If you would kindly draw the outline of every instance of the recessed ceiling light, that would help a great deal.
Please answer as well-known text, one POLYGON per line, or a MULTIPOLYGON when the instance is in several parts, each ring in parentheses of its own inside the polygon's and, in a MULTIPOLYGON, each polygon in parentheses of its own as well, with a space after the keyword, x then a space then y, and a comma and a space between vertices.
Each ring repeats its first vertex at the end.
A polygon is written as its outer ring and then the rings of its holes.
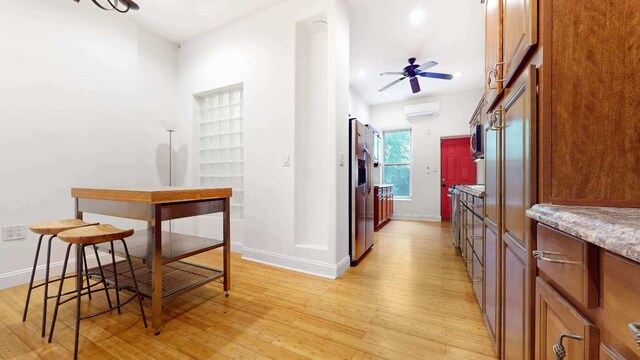
POLYGON ((459 71, 454 73, 453 72, 453 77, 456 78, 460 77, 464 74, 463 73, 459 71))
POLYGON ((425 17, 425 12, 423 9, 419 8, 412 11, 409 17, 410 23, 414 26, 418 26, 423 24, 426 16, 425 17))
POLYGON ((385 97, 389 96, 389 93, 385 91, 384 93, 383 91, 383 96, 385 97))
POLYGON ((359 77, 360 75, 361 77, 366 75, 366 71, 362 70, 361 69, 358 73, 359 77))

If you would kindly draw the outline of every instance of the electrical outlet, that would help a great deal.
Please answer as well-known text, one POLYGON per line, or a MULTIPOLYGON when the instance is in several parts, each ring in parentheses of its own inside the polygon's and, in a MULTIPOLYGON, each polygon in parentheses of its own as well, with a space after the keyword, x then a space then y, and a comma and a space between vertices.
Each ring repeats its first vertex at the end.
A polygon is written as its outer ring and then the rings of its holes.
POLYGON ((2 232, 4 242, 5 241, 19 240, 26 239, 27 235, 27 227, 24 225, 17 225, 11 226, 3 227, 2 232))

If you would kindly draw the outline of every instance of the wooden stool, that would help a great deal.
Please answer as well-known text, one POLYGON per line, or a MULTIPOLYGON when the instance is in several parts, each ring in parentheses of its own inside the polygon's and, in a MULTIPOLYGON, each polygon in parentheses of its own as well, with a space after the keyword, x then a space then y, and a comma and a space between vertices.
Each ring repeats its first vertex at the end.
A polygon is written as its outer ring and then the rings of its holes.
MULTIPOLYGON (((40 235, 36 251, 32 272, 30 279, 25 306, 23 314, 23 321, 26 321, 31 294, 33 289, 44 286, 43 316, 42 317, 42 331, 41 336, 44 338, 45 334, 47 315, 47 303, 49 299, 55 298, 55 296, 48 296, 48 290, 49 284, 59 281, 61 279, 50 280, 50 264, 52 241, 60 232, 80 227, 95 225, 78 219, 63 220, 41 223, 30 226, 30 230, 40 235), (45 269, 45 278, 43 283, 35 286, 33 284, 36 272, 42 241, 45 236, 49 236, 45 269)), ((83 260, 86 266, 87 261, 86 256, 83 260)), ((89 282, 89 278, 87 273, 87 282, 89 282)))
MULTIPOLYGON (((122 307, 137 297, 145 328, 148 327, 143 307, 142 300, 137 284, 135 273, 126 243, 124 239, 134 234, 133 230, 122 230, 106 224, 72 229, 57 234, 60 239, 68 243, 67 249, 63 266, 62 275, 48 341, 52 342, 59 306, 71 300, 76 299, 76 317, 74 359, 78 357, 78 348, 80 320, 91 318, 116 310, 120 313, 122 307), (111 249, 114 283, 116 294, 116 306, 112 306, 110 302, 108 309, 89 315, 81 316, 80 312, 81 298, 89 288, 83 288, 83 261, 76 261, 76 290, 70 293, 75 295, 61 302, 62 291, 68 263, 71 246, 76 244, 76 260, 84 256, 86 246, 93 246, 109 242, 111 249), (135 293, 132 297, 121 304, 119 294, 119 290, 126 288, 118 284, 118 275, 115 258, 113 241, 122 241, 132 280, 132 285, 130 289, 135 293)), ((104 276, 101 265, 99 265, 104 286, 106 292, 109 286, 104 276)))

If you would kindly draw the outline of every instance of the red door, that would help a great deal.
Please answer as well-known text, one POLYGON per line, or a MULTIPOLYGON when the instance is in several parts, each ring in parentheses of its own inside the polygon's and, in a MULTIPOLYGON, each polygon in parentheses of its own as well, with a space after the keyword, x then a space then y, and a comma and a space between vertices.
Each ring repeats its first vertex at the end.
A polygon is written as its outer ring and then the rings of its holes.
POLYGON ((451 185, 462 184, 476 184, 476 163, 471 159, 470 146, 470 137, 466 137, 447 139, 441 139, 441 212, 441 220, 450 220, 451 216, 451 200, 448 196, 448 190, 451 185))

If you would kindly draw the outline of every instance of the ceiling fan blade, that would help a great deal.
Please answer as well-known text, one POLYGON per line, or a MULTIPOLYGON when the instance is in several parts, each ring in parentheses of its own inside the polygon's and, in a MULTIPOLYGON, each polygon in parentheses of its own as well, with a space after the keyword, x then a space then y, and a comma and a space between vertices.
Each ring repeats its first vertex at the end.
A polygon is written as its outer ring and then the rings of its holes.
POLYGON ((379 92, 383 92, 389 88, 397 84, 403 80, 407 78, 405 77, 403 77, 399 79, 392 82, 386 86, 380 89, 379 92))
POLYGON ((416 69, 416 72, 423 71, 428 69, 432 67, 437 65, 438 63, 434 61, 430 61, 426 63, 425 63, 416 69))
POLYGON ((418 78, 414 77, 411 77, 410 81, 412 90, 414 94, 417 93, 419 93, 421 90, 418 78))
POLYGON ((385 72, 380 74, 381 76, 384 75, 398 75, 402 76, 405 74, 402 72, 385 72))
POLYGON ((454 77, 453 75, 449 74, 440 73, 428 72, 423 72, 419 74, 419 75, 423 77, 431 78, 448 80, 452 80, 454 77))

